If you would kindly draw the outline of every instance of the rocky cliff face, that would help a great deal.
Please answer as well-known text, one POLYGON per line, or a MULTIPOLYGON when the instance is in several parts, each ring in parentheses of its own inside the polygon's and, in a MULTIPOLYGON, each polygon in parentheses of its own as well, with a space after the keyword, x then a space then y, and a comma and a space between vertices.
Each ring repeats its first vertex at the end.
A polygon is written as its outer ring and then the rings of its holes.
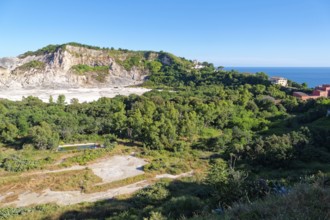
POLYGON ((12 58, 0 58, 0 89, 31 88, 45 88, 49 89, 56 88, 107 87, 127 86, 141 83, 149 72, 148 68, 142 65, 132 66, 128 68, 123 66, 122 62, 128 57, 123 56, 119 57, 114 57, 109 50, 93 49, 78 46, 64 45, 51 52, 46 52, 41 55, 37 54, 12 58), (78 72, 76 67, 79 67, 83 69, 78 72), (102 72, 97 68, 102 66, 102 72))

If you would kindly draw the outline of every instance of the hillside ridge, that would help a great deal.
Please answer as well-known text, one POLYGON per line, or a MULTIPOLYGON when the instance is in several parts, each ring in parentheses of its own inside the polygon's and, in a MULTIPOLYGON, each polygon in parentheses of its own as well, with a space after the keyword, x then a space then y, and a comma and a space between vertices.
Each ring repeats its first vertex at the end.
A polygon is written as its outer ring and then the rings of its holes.
POLYGON ((162 65, 172 65, 173 62, 183 59, 168 53, 163 52, 145 51, 133 51, 121 49, 116 50, 113 48, 103 48, 76 43, 68 43, 60 45, 50 45, 35 51, 29 51, 13 58, 0 58, 0 89, 18 89, 41 88, 45 89, 76 88, 111 87, 136 85, 144 82, 147 76, 159 70, 162 65))

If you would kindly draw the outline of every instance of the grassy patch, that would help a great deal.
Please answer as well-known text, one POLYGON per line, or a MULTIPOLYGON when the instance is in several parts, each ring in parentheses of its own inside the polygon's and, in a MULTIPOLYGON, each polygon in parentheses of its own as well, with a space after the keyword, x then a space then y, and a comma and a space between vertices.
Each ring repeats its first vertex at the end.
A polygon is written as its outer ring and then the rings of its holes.
POLYGON ((207 167, 207 161, 199 160, 199 153, 193 150, 189 151, 189 150, 182 152, 155 151, 145 151, 138 156, 144 158, 150 162, 144 166, 144 171, 148 173, 152 173, 156 174, 161 173, 167 173, 175 175, 193 170, 205 170, 207 167))
POLYGON ((33 60, 18 67, 18 70, 25 71, 32 69, 36 69, 41 70, 45 68, 45 63, 40 61, 34 60, 33 60))
POLYGON ((123 67, 124 67, 125 70, 130 71, 133 67, 144 68, 145 66, 145 52, 135 51, 137 52, 130 51, 124 52, 126 51, 109 51, 109 55, 113 57, 117 63, 123 67))
MULTIPOLYGON (((3 152, 5 153, 0 156, 0 167, 4 170, 8 172, 20 172, 34 170, 40 170, 52 165, 53 162, 59 157, 60 157, 60 154, 56 154, 55 152, 49 151, 27 150, 21 150, 19 151, 11 151, 3 152)), ((5 172, 1 176, 1 171, 0 173, 0 177, 6 174, 5 172)))
MULTIPOLYGON (((178 205, 180 206, 179 212, 184 211, 194 210, 189 201, 200 203, 200 200, 195 197, 205 191, 205 187, 194 183, 197 180, 189 178, 184 178, 179 181, 177 180, 163 179, 150 186, 130 195, 121 195, 117 197, 109 202, 108 200, 91 203, 84 202, 79 204, 64 206, 59 206, 51 204, 41 205, 24 208, 0 208, 0 220, 2 212, 7 219, 62 219, 143 219, 143 216, 148 216, 148 214, 151 210, 155 210, 151 204, 163 206, 167 208, 165 212, 171 211, 172 207, 178 205), (189 194, 194 195, 192 200, 186 201, 192 196, 184 197, 185 194, 189 194), (185 202, 179 202, 178 204, 177 200, 184 200, 185 202)), ((106 184, 107 188, 116 187, 117 184, 126 185, 143 180, 146 176, 141 175, 116 182, 106 184)), ((168 219, 178 219, 173 217, 168 219)))
POLYGON ((78 64, 71 67, 74 73, 78 75, 85 75, 88 73, 95 73, 92 76, 94 79, 100 82, 104 82, 107 75, 109 75, 109 67, 107 66, 91 66, 82 64, 78 64))
POLYGON ((74 72, 79 75, 84 75, 84 74, 89 72, 102 73, 108 74, 109 67, 107 66, 91 66, 82 64, 78 64, 71 67, 74 72))
POLYGON ((21 193, 28 191, 35 192, 40 192, 43 190, 48 188, 54 191, 86 190, 93 185, 102 181, 102 179, 94 174, 91 170, 87 169, 82 170, 65 171, 56 173, 45 173, 22 176, 13 176, 5 177, 1 178, 0 183, 0 192, 13 192, 14 194, 9 195, 8 199, 16 196, 21 193))
POLYGON ((14 208, 10 207, 6 208, 0 208, 0 219, 41 219, 41 216, 47 215, 49 213, 59 209, 60 208, 58 205, 52 204, 47 204, 43 205, 40 205, 32 207, 14 208), (27 214, 30 217, 26 217, 27 214))
POLYGON ((79 190, 83 191, 87 190, 95 184, 98 183, 102 182, 102 179, 94 174, 91 170, 87 169, 84 170, 67 171, 66 172, 56 173, 51 174, 43 183, 49 185, 49 188, 54 191, 62 191, 79 190))
POLYGON ((130 177, 120 180, 115 181, 108 183, 103 184, 90 187, 85 189, 84 192, 86 193, 90 193, 106 191, 107 190, 124 186, 128 185, 145 180, 148 177, 144 174, 143 174, 135 176, 131 177, 130 177))
POLYGON ((63 167, 68 167, 77 164, 81 165, 85 165, 90 162, 102 157, 109 156, 117 154, 123 154, 127 153, 129 149, 125 148, 118 146, 120 147, 116 147, 113 149, 102 148, 100 149, 89 149, 82 151, 79 152, 79 154, 73 156, 66 159, 65 160, 61 165, 63 167))

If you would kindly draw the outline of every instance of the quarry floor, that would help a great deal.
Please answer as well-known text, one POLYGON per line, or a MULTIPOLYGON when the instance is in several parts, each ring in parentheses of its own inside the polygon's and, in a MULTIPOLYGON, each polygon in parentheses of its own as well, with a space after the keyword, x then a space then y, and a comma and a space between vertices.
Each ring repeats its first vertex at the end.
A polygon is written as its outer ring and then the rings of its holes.
POLYGON ((68 102, 69 104, 71 99, 76 98, 81 102, 88 102, 95 101, 102 97, 107 97, 112 98, 118 95, 122 95, 127 96, 131 94, 141 95, 146 92, 150 91, 150 89, 142 88, 118 87, 114 88, 90 88, 68 89, 20 89, 0 90, 0 98, 8 99, 14 101, 18 101, 22 100, 23 95, 25 97, 32 96, 37 97, 45 102, 49 101, 50 96, 52 96, 54 101, 56 101, 59 95, 65 95, 67 104, 68 102))

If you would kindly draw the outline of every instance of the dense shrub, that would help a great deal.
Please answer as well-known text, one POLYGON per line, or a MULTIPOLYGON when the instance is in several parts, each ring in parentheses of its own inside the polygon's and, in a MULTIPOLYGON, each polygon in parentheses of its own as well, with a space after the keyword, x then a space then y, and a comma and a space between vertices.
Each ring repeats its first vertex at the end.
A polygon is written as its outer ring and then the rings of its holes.
POLYGON ((251 204, 241 203, 237 204, 225 213, 220 219, 243 219, 247 220, 270 219, 327 219, 330 214, 330 209, 328 205, 330 201, 330 192, 329 188, 324 188, 320 186, 306 185, 302 184, 295 187, 286 195, 282 196, 271 196, 263 200, 251 204))
POLYGON ((47 204, 43 205, 38 205, 34 207, 26 207, 16 208, 10 207, 4 208, 0 208, 0 219, 11 219, 11 218, 15 219, 15 216, 23 216, 28 213, 33 212, 40 212, 46 214, 59 208, 59 206, 58 205, 50 204, 47 204))
POLYGON ((170 195, 169 191, 166 189, 166 185, 163 183, 155 183, 157 184, 148 187, 139 191, 135 196, 133 201, 135 205, 136 205, 139 207, 144 207, 149 204, 154 205, 158 205, 164 202, 164 200, 168 198, 170 195))
POLYGON ((191 217, 202 212, 205 205, 203 201, 197 197, 191 196, 182 196, 180 197, 176 197, 172 198, 168 201, 162 205, 162 212, 167 216, 172 219, 175 219, 187 217, 191 217))
POLYGON ((18 69, 24 71, 32 69, 44 69, 45 67, 45 63, 40 61, 34 60, 33 60, 18 67, 18 69))
POLYGON ((26 171, 38 168, 44 162, 41 160, 37 160, 25 159, 21 156, 13 155, 6 158, 4 158, 2 163, 1 166, 3 168, 7 171, 14 172, 19 172, 26 171))
POLYGON ((56 51, 58 49, 64 46, 62 45, 53 45, 51 44, 47 46, 40 49, 36 51, 29 51, 19 56, 22 58, 24 58, 28 56, 34 56, 32 55, 36 56, 43 55, 48 53, 52 53, 56 51))
POLYGON ((61 164, 64 166, 69 166, 73 164, 85 165, 89 162, 101 157, 105 155, 105 153, 109 152, 114 148, 105 148, 101 149, 91 149, 85 150, 84 149, 83 154, 79 154, 79 155, 68 158, 64 163, 61 164))

